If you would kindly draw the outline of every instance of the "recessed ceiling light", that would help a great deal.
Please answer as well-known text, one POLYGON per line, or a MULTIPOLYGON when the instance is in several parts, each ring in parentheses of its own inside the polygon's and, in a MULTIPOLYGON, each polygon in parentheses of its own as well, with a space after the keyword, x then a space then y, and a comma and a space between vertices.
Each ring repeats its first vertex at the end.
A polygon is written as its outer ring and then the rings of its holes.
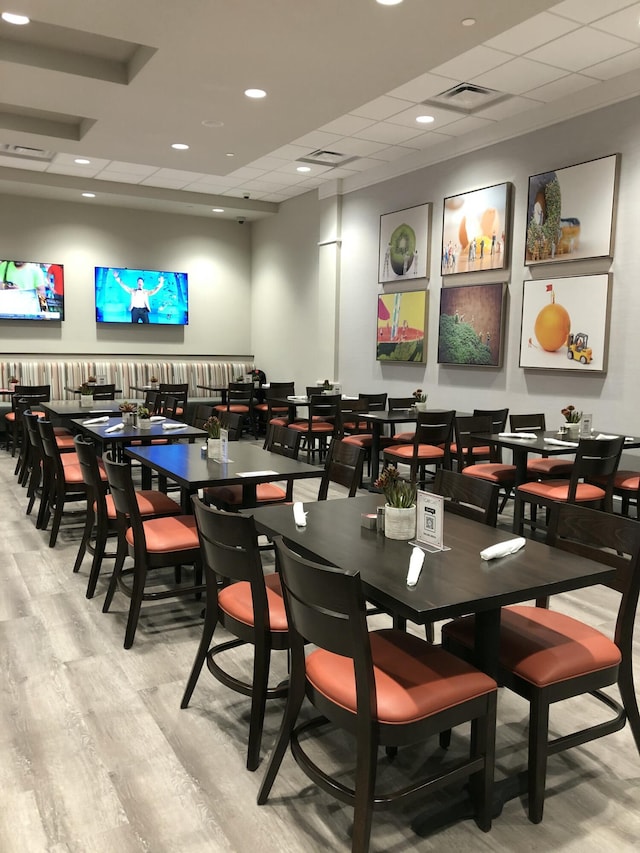
POLYGON ((258 88, 250 88, 245 90, 244 94, 249 98, 256 99, 261 99, 266 97, 266 91, 258 88))
POLYGON ((228 152, 224 155, 227 157, 233 157, 236 155, 232 152, 228 152))
POLYGON ((76 158, 75 157, 74 162, 79 165, 86 165, 90 164, 91 160, 84 158, 76 158))
POLYGON ((83 192, 82 195, 83 197, 88 198, 95 198, 96 196, 96 194, 91 192, 83 192))
POLYGON ((25 25, 30 23, 30 19, 26 16, 8 12, 4 12, 1 16, 4 21, 11 24, 18 25, 25 25))
POLYGON ((187 150, 189 149, 189 145, 184 143, 172 143, 171 147, 176 150, 187 150))
POLYGON ((417 123, 426 124, 433 123, 435 120, 434 116, 428 115, 421 115, 415 118, 417 123))
POLYGON ((226 211, 222 208, 212 208, 212 212, 217 213, 223 213, 226 211))
POLYGON ((377 1, 380 5, 384 5, 389 6, 397 5, 403 2, 403 0, 377 0, 377 1))
POLYGON ((461 21, 462 26, 469 27, 474 26, 477 22, 475 18, 466 18, 461 21))
POLYGON ((224 126, 224 121, 212 119, 202 120, 201 124, 205 127, 210 128, 219 128, 224 126))
POLYGON ((310 170, 312 169, 308 166, 299 166, 296 171, 304 173, 312 171, 310 170))

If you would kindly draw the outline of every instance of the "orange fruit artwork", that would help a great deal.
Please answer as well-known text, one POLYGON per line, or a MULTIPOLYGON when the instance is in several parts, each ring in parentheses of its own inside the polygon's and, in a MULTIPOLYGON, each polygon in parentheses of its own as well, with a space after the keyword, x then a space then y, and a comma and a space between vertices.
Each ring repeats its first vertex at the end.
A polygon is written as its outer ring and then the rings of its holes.
POLYGON ((536 318, 534 328, 535 335, 540 345, 545 351, 554 352, 566 344, 571 325, 569 313, 562 305, 552 302, 541 309, 536 318))

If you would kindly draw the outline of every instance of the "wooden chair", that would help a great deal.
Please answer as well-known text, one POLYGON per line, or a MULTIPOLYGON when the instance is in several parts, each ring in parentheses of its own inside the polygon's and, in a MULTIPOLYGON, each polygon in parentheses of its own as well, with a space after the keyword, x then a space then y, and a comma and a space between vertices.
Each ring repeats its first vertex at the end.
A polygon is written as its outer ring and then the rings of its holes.
MULTIPOLYGON (((529 819, 535 824, 542 820, 544 803, 547 760, 549 756, 622 729, 628 719, 637 749, 640 754, 640 720, 634 684, 632 655, 634 624, 640 586, 640 526, 636 520, 567 503, 555 505, 552 510, 547 542, 554 547, 612 567, 616 573, 608 585, 621 596, 612 639, 580 620, 541 607, 517 606, 503 608, 501 619, 498 681, 530 702, 528 775, 529 819), (549 739, 549 707, 556 702, 587 694, 591 695, 616 713, 613 718, 560 737, 549 739), (620 691, 622 706, 601 689, 616 683, 620 691)), ((474 645, 474 617, 465 617, 446 624, 443 629, 444 647, 466 659, 474 645)))
POLYGON ((484 831, 490 830, 495 730, 496 684, 492 679, 457 658, 411 634, 389 628, 368 633, 365 606, 359 573, 322 566, 296 555, 277 538, 276 542, 291 643, 291 670, 289 692, 283 721, 258 796, 258 805, 266 803, 289 743, 296 763, 320 788, 339 800, 355 807, 351 851, 364 853, 369 849, 373 808, 425 797, 455 778, 469 777, 477 825, 484 831), (380 797, 375 792, 379 746, 385 746, 390 754, 405 745, 412 748, 446 728, 471 721, 469 759, 442 763, 439 774, 416 780, 380 797), (327 722, 350 733, 354 739, 356 766, 353 789, 318 766, 313 747, 316 733, 327 722), (322 716, 296 725, 305 695, 322 716))
POLYGON ((116 388, 115 384, 104 384, 102 385, 96 385, 93 390, 93 401, 108 400, 114 400, 116 388))
MULTIPOLYGON (((417 400, 412 396, 410 397, 388 397, 388 412, 407 410, 411 408, 417 400)), ((390 424, 390 436, 394 441, 391 443, 412 442, 415 434, 415 430, 402 431, 398 432, 395 431, 395 424, 390 424)))
POLYGON ((266 699, 286 697, 287 684, 272 688, 268 687, 271 654, 272 649, 283 650, 289 648, 288 630, 278 572, 264 576, 253 517, 224 513, 207 506, 197 498, 192 499, 200 538, 207 588, 205 618, 201 639, 181 703, 181 709, 188 706, 205 661, 210 672, 221 683, 233 690, 251 698, 251 709, 246 769, 254 771, 259 763, 266 699), (251 678, 240 679, 223 669, 217 658, 226 652, 245 644, 252 644, 254 657, 251 678), (211 646, 218 624, 233 635, 234 639, 211 646))
POLYGON ((143 602, 199 593, 203 591, 200 550, 195 520, 192 515, 180 515, 144 520, 140 512, 131 475, 130 467, 125 463, 114 462, 108 452, 103 459, 115 508, 118 531, 118 548, 113 572, 103 606, 103 612, 108 612, 117 588, 131 600, 125 633, 124 648, 129 649, 133 644, 141 608, 143 602), (195 572, 195 583, 186 587, 178 584, 149 591, 146 586, 149 573, 161 568, 172 567, 176 569, 184 564, 193 565, 195 572), (133 558, 133 568, 123 568, 127 555, 133 558), (130 576, 132 581, 131 586, 126 582, 130 576))
POLYGON ((219 413, 219 419, 222 427, 228 431, 228 437, 229 441, 238 441, 242 436, 244 420, 242 414, 231 412, 224 412, 219 413))
POLYGON ((176 398, 178 405, 176 411, 176 417, 181 420, 185 417, 189 387, 188 383, 171 383, 161 382, 158 387, 159 403, 160 408, 163 408, 165 399, 169 396, 176 398))
POLYGON ((46 497, 40 487, 42 476, 44 451, 37 423, 40 417, 29 409, 23 413, 23 420, 26 438, 30 445, 30 453, 31 465, 27 487, 27 496, 28 502, 26 512, 27 516, 31 513, 36 500, 40 494, 39 510, 36 517, 36 529, 42 529, 46 508, 46 497))
MULTIPOLYGON (((566 476, 570 475, 574 460, 541 455, 527 461, 527 473, 528 479, 547 479, 566 476)), ((538 414, 513 414, 509 416, 510 426, 512 433, 546 431, 546 421, 544 413, 538 414)))
POLYGON ((177 420, 183 419, 184 409, 180 404, 178 398, 168 394, 164 399, 161 408, 161 414, 170 419, 177 420))
POLYGON ((210 417, 215 416, 219 417, 219 413, 214 408, 213 404, 197 404, 194 409, 191 424, 195 427, 203 429, 205 423, 210 417))
POLYGON ((588 438, 580 439, 570 477, 566 479, 554 479, 524 483, 516 489, 513 530, 521 536, 526 522, 534 530, 545 525, 538 521, 535 510, 539 507, 544 507, 548 512, 557 502, 570 503, 579 503, 585 506, 598 507, 612 513, 612 496, 615 474, 617 470, 624 442, 624 436, 618 436, 604 439, 588 438), (532 509, 530 519, 525 519, 524 512, 525 504, 530 504, 532 509), (598 477, 598 484, 594 483, 598 477))
POLYGON ((339 433, 339 408, 340 394, 337 395, 320 395, 311 397, 308 406, 308 418, 291 423, 288 427, 301 433, 303 441, 302 449, 306 452, 306 459, 309 464, 317 453, 321 463, 325 458, 329 441, 339 433))
POLYGON ((348 491, 348 497, 354 497, 361 483, 364 460, 364 450, 338 439, 331 441, 325 462, 324 470, 319 489, 318 497, 319 501, 327 499, 329 487, 331 483, 345 487, 348 491))
POLYGON ((387 393, 372 393, 374 394, 359 393, 358 398, 365 401, 367 405, 367 411, 383 411, 386 409, 388 396, 387 393))
POLYGON ((455 411, 451 410, 444 412, 418 412, 415 434, 411 443, 394 444, 382 451, 385 463, 409 465, 410 471, 410 480, 424 485, 426 478, 425 470, 427 465, 433 465, 436 469, 440 467, 451 468, 450 446, 451 444, 455 411))
MULTIPOLYGON (((85 526, 73 569, 74 573, 78 573, 87 550, 93 556, 87 585, 86 598, 93 598, 104 557, 116 557, 116 552, 108 553, 106 549, 108 538, 117 535, 117 516, 112 496, 107 493, 107 482, 106 473, 96 454, 96 446, 89 440, 79 435, 74 438, 76 451, 87 494, 87 509, 85 526)), ((135 496, 141 516, 146 519, 180 514, 180 506, 160 490, 136 490, 135 496)))
POLYGON ((503 490, 503 496, 499 509, 499 513, 503 511, 515 485, 516 479, 516 465, 502 463, 496 450, 486 445, 481 440, 473 437, 477 433, 492 432, 492 426, 491 415, 456 416, 454 427, 458 469, 466 477, 484 480, 497 485, 503 490), (476 461, 487 457, 487 451, 489 451, 488 461, 476 461), (476 448, 479 452, 475 453, 476 448))
POLYGON ((228 386, 227 394, 225 403, 216 404, 214 408, 220 415, 224 412, 229 412, 241 415, 244 423, 252 434, 255 436, 257 431, 255 425, 254 413, 253 409, 254 405, 254 397, 253 399, 254 388, 253 383, 235 382, 230 382, 228 386))
MULTIPOLYGON (((22 436, 22 422, 21 413, 17 412, 19 400, 23 403, 22 412, 28 407, 38 415, 44 417, 45 413, 38 408, 38 403, 50 401, 50 385, 16 385, 11 398, 11 411, 4 415, 7 429, 7 449, 11 448, 11 454, 13 458, 20 444, 22 436)), ((15 473, 20 474, 18 466, 15 473)))
POLYGON ((465 477, 459 473, 441 468, 436 473, 433 492, 447 498, 444 505, 445 511, 478 521, 493 527, 497 524, 499 490, 498 486, 486 480, 465 477))
MULTIPOLYGON (((295 394, 295 383, 292 381, 288 382, 271 382, 269 389, 266 389, 264 401, 255 404, 254 409, 259 429, 259 432, 268 432, 268 426, 273 418, 287 418, 288 412, 288 407, 273 401, 278 398, 282 399, 295 394)), ((281 423, 279 425, 285 425, 281 423)))

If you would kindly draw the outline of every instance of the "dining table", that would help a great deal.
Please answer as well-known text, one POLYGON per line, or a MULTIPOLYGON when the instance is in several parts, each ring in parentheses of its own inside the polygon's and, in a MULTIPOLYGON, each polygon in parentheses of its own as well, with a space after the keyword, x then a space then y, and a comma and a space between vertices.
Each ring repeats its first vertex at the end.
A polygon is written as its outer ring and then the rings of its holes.
MULTIPOLYGON (((87 407, 81 405, 80 398, 72 400, 54 400, 43 402, 38 402, 38 408, 42 409, 51 418, 66 420, 83 417, 88 418, 106 415, 121 416, 120 407, 122 401, 108 400, 91 401, 91 406, 87 407)), ((131 401, 138 405, 143 401, 131 401)))
MULTIPOLYGON (((105 449, 112 449, 115 460, 123 459, 123 448, 133 443, 145 445, 162 440, 169 443, 185 439, 191 442, 198 441, 200 446, 208 438, 205 430, 174 420, 160 416, 151 418, 150 428, 146 429, 124 423, 120 412, 117 417, 91 413, 83 418, 70 419, 70 425, 75 432, 79 432, 89 438, 101 448, 100 456, 105 449)), ((145 470, 144 488, 150 488, 151 477, 149 472, 145 470)))
POLYGON ((207 457, 205 449, 198 444, 174 444, 167 446, 154 445, 138 447, 126 446, 125 455, 141 463, 149 474, 152 470, 178 484, 181 490, 181 505, 184 513, 191 513, 191 495, 208 486, 241 485, 243 493, 243 506, 255 506, 257 501, 256 488, 258 484, 321 477, 324 469, 265 450, 261 446, 243 441, 229 442, 227 460, 223 461, 207 457))
MULTIPOLYGON (((291 506, 272 506, 243 511, 253 516, 258 532, 272 537, 279 536, 294 550, 309 559, 359 573, 366 598, 392 615, 421 624, 475 613, 474 658, 475 665, 493 677, 497 674, 501 607, 612 581, 615 571, 609 567, 531 539, 515 553, 493 560, 483 560, 479 553, 492 545, 514 538, 512 534, 445 511, 443 530, 445 551, 425 551, 424 563, 415 586, 407 585, 407 574, 414 545, 408 542, 385 538, 384 534, 362 525, 362 516, 374 513, 384 502, 384 495, 369 495, 304 504, 306 526, 297 526, 291 506)), ((413 830, 420 835, 425 835, 440 827, 474 816, 467 790, 455 792, 445 803, 429 804, 413 822, 413 830)), ((494 817, 499 815, 505 802, 526 792, 528 774, 524 771, 503 779, 495 786, 494 817)))

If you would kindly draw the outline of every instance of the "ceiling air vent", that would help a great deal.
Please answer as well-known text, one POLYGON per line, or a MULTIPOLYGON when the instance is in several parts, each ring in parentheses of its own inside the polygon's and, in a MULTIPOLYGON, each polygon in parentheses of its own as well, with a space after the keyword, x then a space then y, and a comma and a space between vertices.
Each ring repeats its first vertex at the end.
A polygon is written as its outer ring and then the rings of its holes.
POLYGON ((352 156, 328 150, 319 149, 312 152, 305 157, 299 157, 296 161, 316 165, 325 166, 333 168, 344 165, 349 162, 359 158, 352 156))
POLYGON ((0 155, 8 156, 22 159, 26 159, 44 162, 51 162, 56 153, 40 149, 18 145, 8 144, 0 144, 0 155))
POLYGON ((470 115, 506 99, 511 96, 501 92, 470 83, 461 83, 421 103, 430 106, 443 107, 466 115, 470 115))

